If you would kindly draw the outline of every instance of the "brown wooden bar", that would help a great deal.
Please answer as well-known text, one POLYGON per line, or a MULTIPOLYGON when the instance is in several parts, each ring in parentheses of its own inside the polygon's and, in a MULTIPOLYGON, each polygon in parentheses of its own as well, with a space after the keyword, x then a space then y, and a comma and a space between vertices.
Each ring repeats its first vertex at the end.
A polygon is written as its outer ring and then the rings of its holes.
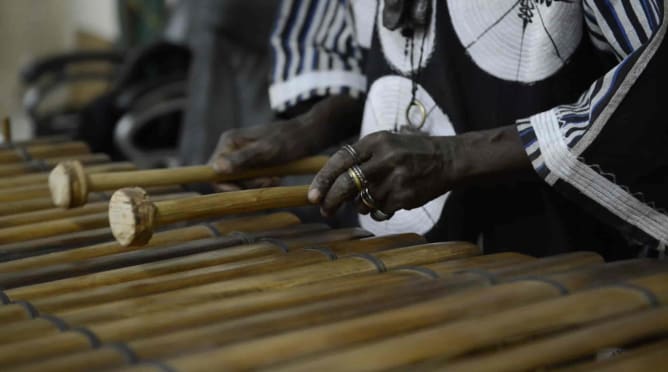
MULTIPOLYGON (((230 342, 252 337, 254 332, 267 332, 272 328, 280 330, 283 326, 266 327, 273 320, 278 323, 277 318, 268 318, 260 313, 256 319, 252 318, 239 322, 237 318, 292 305, 294 310, 295 299, 311 296, 312 303, 325 304, 321 307, 308 305, 303 310, 320 315, 316 318, 303 318, 304 313, 288 311, 288 316, 299 324, 298 318, 302 318, 307 322, 313 322, 317 319, 324 321, 323 315, 335 318, 351 312, 334 306, 346 291, 323 297, 327 292, 327 283, 324 282, 292 290, 243 296, 204 305, 197 311, 191 314, 209 314, 209 320, 213 315, 232 322, 228 323, 224 321, 217 327, 208 326, 190 331, 186 330, 171 335, 159 336, 130 344, 143 356, 149 358, 155 357, 161 346, 165 347, 165 355, 169 355, 171 349, 174 353, 179 347, 188 349, 187 340, 192 342, 192 348, 203 347, 209 348, 214 343, 230 342), (331 305, 330 312, 325 311, 331 305), (252 328, 248 328, 253 324, 257 325, 252 328)), ((374 281, 372 277, 341 279, 348 284, 355 284, 352 297, 341 301, 358 301, 357 306, 353 302, 349 302, 350 308, 362 310, 352 313, 358 315, 374 308, 368 306, 369 302, 377 302, 392 306, 388 299, 403 299, 405 304, 416 300, 415 294, 419 294, 423 299, 436 298, 456 289, 451 281, 448 286, 432 286, 426 285, 432 278, 424 277, 421 272, 413 268, 388 272, 398 274, 393 278, 403 280, 407 284, 402 290, 394 291, 403 287, 388 286, 385 290, 378 286, 382 282, 374 281)), ((560 270, 579 267, 597 262, 594 255, 586 254, 577 254, 551 258, 544 262, 529 262, 518 264, 522 269, 515 269, 513 264, 527 260, 521 256, 510 254, 502 254, 497 256, 479 257, 470 259, 446 261, 441 265, 441 275, 450 276, 459 270, 474 267, 485 267, 483 263, 493 264, 505 261, 496 272, 502 277, 506 273, 514 273, 523 272, 527 274, 548 273, 553 269, 560 270)), ((591 271, 575 274, 564 283, 565 286, 574 285, 573 289, 589 284, 584 278, 588 277, 592 280, 597 276, 591 271)), ((93 364, 111 360, 121 361, 117 354, 115 357, 107 351, 94 352, 95 358, 78 355, 88 360, 96 360, 93 364)), ((537 287, 540 293, 541 283, 543 290, 551 293, 555 292, 553 285, 535 280, 528 280, 528 287, 537 287)), ((516 291, 525 283, 519 283, 503 293, 522 295, 516 291)), ((617 268, 613 271, 627 270, 631 267, 627 263, 625 267, 617 268)), ((460 289, 470 288, 459 281, 460 289)), ((180 313, 182 308, 173 308, 173 313, 180 313)), ((375 279, 380 279, 388 274, 375 275, 375 279)), ((89 313, 96 313, 97 307, 89 309, 89 313)), ((481 296, 468 296, 482 300, 481 296)), ((455 304, 460 298, 452 298, 455 304)), ((81 357, 74 360, 81 363, 81 357)))
MULTIPOLYGON (((274 358, 273 361, 328 347, 386 336, 408 329, 422 327, 426 324, 433 324, 460 317, 474 317, 505 307, 517 306, 523 304, 522 300, 530 302, 563 295, 558 288, 549 281, 560 277, 546 276, 533 279, 527 279, 480 291, 467 291, 451 296, 443 296, 449 292, 470 288, 461 281, 446 280, 442 282, 445 286, 432 286, 419 283, 406 287, 406 293, 392 291, 385 292, 376 286, 360 292, 362 297, 378 294, 387 298, 406 297, 409 304, 411 295, 422 291, 422 299, 434 299, 407 310, 401 308, 385 314, 371 315, 341 323, 342 327, 337 328, 324 322, 317 333, 298 331, 293 335, 278 336, 267 341, 267 345, 283 345, 277 349, 267 350, 262 358, 274 358), (313 341, 305 344, 296 340, 308 340, 313 341), (468 306, 474 304, 487 305, 474 307, 468 306)), ((223 323, 216 333, 216 327, 210 326, 199 330, 199 335, 210 335, 199 342, 190 337, 193 349, 198 344, 203 348, 210 348, 213 342, 224 343, 237 342, 241 339, 253 337, 248 328, 250 323, 241 323, 237 329, 236 323, 223 323), (229 333, 234 329, 238 330, 237 336, 229 333)), ((571 268, 586 264, 589 257, 580 255, 556 257, 545 262, 530 262, 519 264, 527 274, 546 273, 563 270, 569 262, 571 268), (553 262, 557 266, 550 266, 548 262, 553 262)), ((600 274, 600 269, 596 268, 567 275, 556 282, 571 290, 596 284, 596 274, 600 274)), ((177 342, 178 338, 167 335, 151 342, 147 339, 144 347, 137 350, 148 350, 145 358, 158 352, 153 346, 177 342)), ((500 277, 504 277, 507 272, 510 276, 505 279, 513 278, 520 272, 511 265, 502 265, 496 271, 500 277)), ((470 261, 468 260, 451 261, 448 269, 443 265, 443 275, 456 270, 457 261, 470 261)), ((639 262, 632 262, 622 267, 612 268, 612 272, 620 273, 634 265, 639 266, 639 262)), ((226 309, 224 305, 215 303, 215 308, 226 309)), ((257 320, 262 321, 267 316, 261 315, 257 320)), ((183 331, 187 335, 191 335, 195 332, 183 331)), ((412 275, 419 275, 417 269, 412 275)), ((322 314, 324 310, 320 309, 318 313, 322 314)))
MULTIPOLYGON (((383 238, 374 238, 362 241, 356 240, 343 242, 339 240, 328 242, 321 238, 320 247, 329 247, 330 251, 326 256, 323 252, 307 248, 301 249, 296 249, 292 252, 278 257, 267 257, 263 260, 248 260, 227 264, 228 269, 226 278, 219 277, 219 280, 226 280, 243 275, 247 275, 252 270, 253 274, 277 270, 283 270, 297 266, 304 266, 308 264, 335 259, 338 255, 343 255, 371 253, 415 242, 415 236, 403 235, 391 241, 383 238), (309 260, 300 261, 295 260, 305 257, 305 255, 309 260), (290 260, 292 265, 284 264, 290 260)), ((40 334, 44 335, 58 331, 52 325, 45 330, 34 327, 44 326, 43 322, 28 321, 8 325, 7 328, 12 335, 2 340, 0 344, 28 338, 40 334)), ((179 288, 183 288, 189 285, 187 281, 173 281, 170 288, 166 277, 160 276, 157 281, 149 284, 156 285, 158 280, 162 282, 157 291, 166 292, 179 288)), ((138 296, 135 289, 134 295, 131 290, 123 293, 123 297, 138 296)), ((134 281, 135 288, 144 286, 143 290, 149 290, 141 282, 134 281)), ((108 296, 110 287, 105 288, 108 296)), ((308 236, 302 241, 306 242, 308 238, 313 238, 308 236)), ((197 284, 191 281, 190 285, 197 284)), ((398 300, 404 301, 404 297, 398 300)), ((167 315, 170 312, 162 312, 167 315)), ((383 303, 379 300, 378 304, 383 303)))
POLYGON ((0 164, 7 164, 16 163, 38 159, 47 158, 57 156, 61 157, 66 156, 78 155, 90 153, 88 145, 82 142, 64 142, 66 143, 44 144, 34 144, 23 146, 19 148, 0 149, 0 164))
POLYGON ((4 188, 0 189, 0 203, 7 202, 20 201, 39 198, 44 198, 49 197, 50 193, 48 185, 38 183, 38 184, 27 185, 8 188, 4 188))
MULTIPOLYGON (((98 275, 92 281, 85 281, 85 278, 79 278, 82 284, 87 284, 89 289, 105 284, 116 283, 134 278, 151 277, 157 281, 156 276, 200 266, 213 265, 219 262, 228 262, 232 250, 228 249, 217 252, 210 252, 218 250, 222 247, 230 247, 243 244, 248 238, 241 236, 231 236, 202 239, 187 242, 151 250, 137 250, 75 262, 75 265, 68 263, 14 273, 0 274, 0 285, 5 288, 15 288, 49 281, 119 268, 123 267, 125 271, 98 275), (183 256, 188 258, 167 262, 161 265, 161 270, 151 265, 134 268, 135 276, 130 276, 131 266, 183 256), (208 253, 202 256, 196 253, 208 253), (105 282, 101 277, 107 278, 105 282)), ((321 241, 344 240, 369 236, 368 232, 355 228, 323 232, 324 225, 318 224, 312 225, 300 225, 284 229, 271 230, 266 234, 255 234, 254 239, 286 237, 304 234, 313 234, 306 241, 310 244, 317 244, 321 241)), ((255 254, 256 251, 277 251, 276 246, 271 243, 258 243, 240 250, 244 252, 249 251, 255 254)), ((54 294, 65 289, 58 283, 53 283, 54 290, 49 293, 54 294)), ((77 297, 83 293, 76 293, 77 297)))
MULTIPOLYGON (((284 288, 335 277, 350 275, 357 273, 377 271, 378 267, 366 258, 349 257, 321 264, 314 264, 299 268, 282 271, 274 275, 267 274, 215 283, 217 285, 224 284, 229 285, 237 281, 227 292, 228 296, 256 290, 268 290, 274 288, 284 288)), ((391 269, 394 264, 398 266, 424 263, 470 256, 478 253, 477 247, 468 244, 449 243, 437 245, 433 244, 394 249, 373 254, 374 259, 384 263, 391 269), (442 249, 432 249, 440 246, 442 249)), ((39 340, 22 342, 9 345, 0 346, 0 362, 4 365, 10 365, 26 361, 27 355, 31 359, 42 355, 47 356, 57 355, 79 349, 83 346, 78 335, 63 333, 39 340), (46 348, 34 347, 41 343, 48 343, 52 346, 46 348), (31 346, 32 352, 16 350, 31 346), (15 351, 11 356, 5 353, 10 349, 15 351)), ((128 321, 127 327, 94 327, 94 332, 104 340, 113 340, 122 337, 136 337, 142 333, 149 334, 156 332, 162 332, 183 323, 183 312, 180 312, 178 320, 164 322, 165 318, 155 318, 151 321, 128 321)), ((89 343, 83 350, 90 346, 89 343)))
POLYGON ((54 208, 20 213, 4 216, 0 216, 0 229, 24 225, 28 225, 41 222, 59 219, 70 218, 78 216, 88 215, 98 213, 103 213, 108 210, 108 201, 98 201, 76 209, 64 210, 60 208, 54 208))
MULTIPOLYGON (((668 307, 664 307, 635 312, 630 315, 623 315, 561 335, 545 338, 511 348, 495 353, 481 355, 473 360, 465 359, 455 363, 442 363, 441 370, 461 372, 465 371, 496 372, 537 369, 544 366, 566 362, 593 354, 602 349, 622 346, 668 334, 668 307)), ((668 349, 664 349, 662 354, 666 355, 668 349)))
MULTIPOLYGON (((658 262, 639 260, 602 265, 598 256, 586 253, 569 255, 536 261, 514 254, 450 260, 435 259, 434 253, 418 247, 410 259, 405 253, 413 248, 396 249, 372 254, 389 272, 378 275, 348 273, 342 277, 320 272, 307 282, 295 283, 298 271, 323 265, 317 264, 289 269, 300 262, 288 263, 287 257, 308 260, 313 253, 295 252, 267 262, 241 261, 251 277, 236 279, 231 277, 220 283, 207 284, 197 283, 190 289, 165 288, 169 292, 139 298, 67 310, 52 308, 58 317, 72 326, 84 326, 104 342, 124 341, 141 358, 169 358, 164 363, 175 368, 197 369, 217 365, 244 368, 272 366, 279 361, 287 370, 316 367, 331 355, 342 355, 393 340, 393 335, 416 329, 438 330, 460 324, 493 324, 499 331, 509 328, 486 320, 522 308, 521 319, 545 318, 560 319, 553 314, 564 306, 550 306, 551 301, 562 301, 569 310, 581 303, 589 305, 573 313, 562 327, 579 327, 595 320, 646 309, 651 304, 638 288, 649 290, 660 302, 668 298, 668 286, 664 289, 666 265, 658 262), (619 286, 609 286, 573 294, 563 292, 649 274, 653 272, 665 272, 619 286), (139 306, 126 308, 136 310, 117 318, 96 318, 99 309, 110 311, 118 304, 132 302, 139 306), (271 284, 259 294, 242 294, 264 281, 263 276, 280 282, 271 284), (190 294, 194 300, 198 291, 202 299, 198 302, 183 302, 182 295, 190 294), (509 282, 480 291, 479 287, 504 281, 509 282), (170 354, 188 352, 184 357, 169 359, 170 354), (263 266, 265 270, 283 268, 283 271, 262 274, 263 266), (303 359, 323 348, 326 353, 303 359), (601 300, 609 301, 610 306, 596 306, 601 300), (443 278, 434 280, 433 273, 443 278), (336 290, 327 294, 328 287, 336 290), (354 346, 349 352, 346 345, 354 346)), ((11 366, 23 366, 28 370, 52 371, 99 367, 118 367, 124 363, 123 354, 110 347, 84 353, 68 354, 89 349, 91 345, 76 332, 61 332, 47 319, 16 320, 2 327, 12 335, 0 343, 0 360, 11 366), (45 362, 33 365, 27 364, 36 358, 45 362), (20 350, 10 356, 7 350, 20 350)), ((509 336, 515 343, 530 340, 546 331, 522 324, 528 331, 506 335, 497 330, 499 340, 509 336)), ((67 296, 58 295, 31 303, 43 313, 67 296)), ((371 259, 365 256, 333 260, 327 265, 371 259)), ((136 289, 154 285, 148 278, 134 282, 136 289)), ((112 286, 107 293, 123 293, 120 288, 112 286)), ((428 332, 418 330, 403 338, 428 332)), ((347 249, 335 254, 361 252, 347 249)), ((8 309, 18 309, 20 305, 4 305, 8 309)), ((243 272, 244 266, 229 269, 243 272)), ((202 269, 192 268, 189 272, 193 273, 202 269)))
POLYGON ((65 160, 71 159, 75 159, 85 165, 101 164, 109 162, 110 160, 109 156, 105 154, 80 154, 82 155, 70 156, 58 156, 23 162, 7 164, 0 164, 0 176, 4 177, 11 176, 49 172, 59 163, 65 160))
MULTIPOLYGON (((443 290, 426 288, 415 281, 410 288, 406 287, 406 291, 379 291, 372 287, 347 296, 338 296, 328 300, 320 299, 304 305, 282 310, 278 308, 270 313, 253 316, 236 308, 238 315, 229 312, 230 306, 226 306, 224 301, 217 305, 226 315, 214 325, 203 326, 136 341, 128 344, 142 358, 152 359, 185 350, 192 351, 260 336, 270 333, 284 331, 308 325, 321 324, 390 309, 428 299, 439 298, 444 294, 443 290)), ((120 366, 125 362, 119 354, 109 350, 97 350, 84 354, 79 354, 52 361, 49 366, 42 366, 50 371, 65 370, 90 363, 88 368, 120 366)), ((480 265, 486 262, 496 267, 525 262, 532 258, 515 254, 500 254, 484 257, 447 261, 450 265, 449 271, 454 273, 459 269, 480 265)), ((540 284, 529 282, 535 288, 537 300, 549 295, 555 289, 544 283, 540 284)), ((494 302, 486 297, 476 296, 461 297, 474 305, 481 302, 487 304, 494 302)), ((509 296, 521 297, 523 293, 517 291, 521 286, 515 284, 514 289, 502 292, 509 296)), ((494 308, 483 308, 473 316, 483 314, 485 309, 493 312, 494 308)), ((26 329, 14 328, 11 333, 24 333, 26 329)), ((404 273, 394 272, 398 278, 407 277, 404 273)), ((459 307, 460 311, 466 309, 467 304, 463 302, 459 307)), ((420 277, 419 271, 412 271, 410 275, 420 277)), ((448 271, 443 270, 442 274, 447 275, 448 271)))
MULTIPOLYGON (((216 232, 220 235, 225 235, 237 231, 242 231, 249 233, 261 230, 272 230, 294 225, 300 222, 299 218, 290 213, 283 212, 264 215, 232 218, 209 223, 205 225, 197 225, 181 228, 177 228, 157 233, 154 238, 145 248, 154 247, 168 244, 172 244, 214 237, 216 232)), ((75 248, 57 252, 0 263, 0 274, 32 269, 42 269, 50 266, 117 254, 127 252, 134 248, 122 247, 117 242, 113 241, 94 245, 75 248)), ((0 257, 4 253, 0 248, 0 257)), ((110 230, 107 235, 111 239, 110 230)))
MULTIPOLYGON (((212 320, 212 317, 225 317, 225 319, 229 319, 232 313, 228 311, 234 311, 238 314, 248 314, 237 307, 231 307, 223 305, 225 302, 208 305, 201 307, 200 311, 191 311, 186 317, 181 309, 173 309, 171 312, 172 316, 167 313, 156 313, 150 316, 141 317, 142 321, 142 324, 148 324, 149 318, 170 319, 167 323, 176 328, 180 322, 182 328, 185 325, 193 326, 193 322, 204 316, 203 314, 209 314, 202 319, 212 320), (220 309, 220 311, 216 311, 216 309, 220 309)), ((375 291, 367 289, 366 291, 362 291, 356 292, 362 296, 367 295, 367 296, 371 295, 371 301, 375 303, 374 299, 380 300, 383 296, 387 299, 405 299, 406 304, 407 303, 411 302, 408 290, 404 295, 400 292, 391 292, 375 291)), ((133 319, 129 319, 125 322, 116 322, 108 324, 100 324, 99 326, 95 326, 94 329, 114 329, 119 330, 126 327, 126 330, 121 332, 133 332, 133 334, 137 335, 139 331, 136 330, 132 331, 128 330, 134 322, 130 322, 133 319)), ((437 296, 439 292, 435 292, 430 288, 425 288, 421 291, 423 298, 433 298, 437 296)), ((223 332, 214 339, 222 340, 234 340, 233 334, 226 336, 227 332, 223 332)), ((237 328, 236 337, 244 337, 244 333, 243 329, 249 330, 246 326, 242 328, 237 328)), ((463 261, 461 260, 452 261, 450 272, 457 270, 457 261, 463 261)), ((357 306, 361 308, 368 307, 368 300, 367 304, 358 297, 359 304, 357 306)), ((332 312, 324 312, 324 309, 320 309, 322 314, 329 314, 335 316, 337 312, 344 310, 340 309, 337 311, 332 310, 332 312)), ((424 286, 420 285, 413 285, 410 289, 415 292, 420 290, 424 286)), ((240 298, 235 298, 228 302, 232 305, 238 302, 240 298)), ((156 332, 160 333, 166 330, 159 328, 154 328, 152 332, 156 332)), ((230 331, 235 328, 233 324, 228 324, 227 330, 230 331)), ((304 318, 304 322, 309 320, 314 321, 314 318, 304 318)), ((540 265, 542 270, 546 269, 546 265, 540 265)), ((578 280, 573 283, 583 283, 583 280, 578 280)), ((405 277, 405 274, 402 274, 398 277, 405 277)), ((440 294, 444 293, 442 287, 440 294)), ((550 284, 545 286, 550 289, 550 284)), ((575 263, 576 262, 571 259, 571 262, 575 263)), ((323 303, 321 299, 318 303, 323 303)), ((420 274, 411 274, 417 276, 420 274)), ((249 323, 243 323, 248 326, 249 323)), ((580 255, 580 259, 584 258, 580 255)), ((552 291, 555 291, 552 286, 552 291)))
MULTIPOLYGON (((624 315, 629 312, 652 308, 652 300, 635 287, 613 285, 538 303, 490 315, 484 318, 459 321, 361 346, 354 349, 335 351, 322 356, 289 364, 278 370, 302 371, 327 370, 354 368, 362 370, 396 368, 424 361, 430 358, 438 358, 445 361, 467 353, 496 345, 504 340, 532 337, 562 329, 582 326, 611 317, 624 315), (416 345, 431 345, 427 349, 416 345)), ((207 361, 210 367, 220 362, 232 368, 249 365, 258 365, 261 361, 245 359, 249 354, 261 358, 260 353, 249 345, 240 344, 229 348, 175 360, 170 365, 177 369, 201 370, 203 361, 207 361)), ((654 295, 662 304, 668 299, 668 272, 629 282, 654 295)), ((656 328, 668 330, 668 316, 664 321, 656 323, 656 328)))
POLYGON ((30 257, 52 253, 65 251, 76 248, 108 241, 113 240, 113 236, 109 228, 100 228, 102 229, 87 230, 74 233, 64 234, 52 237, 33 240, 15 243, 0 245, 0 263, 25 259, 30 257))
MULTIPOLYGON (((421 291, 416 285, 414 294, 399 292, 385 293, 373 290, 361 291, 352 295, 317 301, 283 310, 277 309, 265 315, 241 314, 241 318, 230 313, 224 301, 219 303, 226 316, 217 321, 215 325, 202 326, 136 341, 129 344, 141 358, 154 358, 180 351, 192 351, 200 348, 261 336, 268 333, 288 330, 302 326, 344 319, 407 304, 429 297, 430 291, 421 291)), ((95 350, 51 361, 48 366, 39 365, 49 371, 76 369, 90 362, 87 368, 117 367, 126 363, 118 353, 107 350, 95 350)), ((501 254, 493 256, 498 265, 506 265, 532 259, 529 257, 513 254, 501 254)), ((451 270, 489 261, 482 257, 470 258, 472 259, 453 260, 451 270)), ((15 327, 21 325, 34 326, 36 322, 24 322, 7 327, 8 332, 24 335, 26 331, 30 332, 30 328, 15 327)), ((438 292, 431 292, 433 296, 438 296, 438 292)), ((348 248, 345 253, 353 253, 348 248)), ((48 326, 54 331, 53 324, 48 326)), ((403 274, 396 277, 405 277, 403 274)))
POLYGON ((141 170, 122 172, 98 173, 92 173, 86 170, 81 163, 76 161, 64 162, 54 168, 49 178, 49 184, 54 204, 60 207, 69 208, 83 205, 87 202, 88 192, 111 191, 125 187, 149 187, 175 185, 193 183, 215 183, 264 177, 310 174, 316 174, 329 158, 322 156, 316 156, 299 160, 282 165, 267 168, 253 169, 232 174, 219 174, 211 166, 193 166, 163 169, 141 170))
POLYGON ((668 336, 656 342, 650 342, 637 347, 626 348, 613 347, 613 350, 621 350, 620 354, 615 355, 605 358, 600 358, 592 357, 594 361, 567 365, 566 367, 554 369, 555 372, 580 372, 597 371, 612 372, 635 371, 650 371, 659 366, 668 364, 668 353, 665 352, 668 350, 668 336))

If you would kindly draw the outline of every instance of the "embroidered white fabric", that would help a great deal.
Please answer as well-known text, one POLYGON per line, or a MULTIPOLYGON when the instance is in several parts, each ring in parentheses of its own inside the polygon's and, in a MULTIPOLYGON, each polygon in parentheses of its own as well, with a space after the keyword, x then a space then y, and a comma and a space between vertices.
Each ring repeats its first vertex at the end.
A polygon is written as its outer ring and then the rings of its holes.
POLYGON ((542 80, 555 74, 573 54, 581 41, 583 30, 583 9, 580 1, 563 1, 537 2, 529 0, 448 0, 447 4, 454 29, 460 41, 478 67, 495 77, 506 80, 530 83, 542 80))
MULTIPOLYGON (((411 99, 411 80, 400 76, 385 76, 375 81, 372 85, 368 94, 365 109, 361 132, 362 137, 371 133, 384 130, 393 130, 396 122, 400 126, 406 124, 405 111, 411 99)), ((428 232, 438 220, 449 194, 444 194, 421 207, 411 210, 400 210, 389 220, 381 222, 374 221, 370 216, 359 215, 359 220, 362 227, 377 235, 412 232, 422 234, 428 232)), ((422 130, 434 136, 446 136, 456 134, 448 117, 436 104, 432 98, 422 87, 418 86, 416 98, 423 103, 429 113, 424 126, 422 130)), ((373 188, 371 192, 373 197, 373 188)))

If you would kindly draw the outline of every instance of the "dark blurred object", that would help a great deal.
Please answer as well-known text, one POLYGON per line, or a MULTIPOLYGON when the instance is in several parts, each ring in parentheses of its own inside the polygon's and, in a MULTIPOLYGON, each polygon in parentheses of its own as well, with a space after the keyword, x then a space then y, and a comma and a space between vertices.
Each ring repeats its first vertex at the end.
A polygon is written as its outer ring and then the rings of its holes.
POLYGON ((135 49, 127 53, 124 61, 109 92, 95 99, 80 111, 78 129, 75 137, 87 141, 94 151, 107 153, 114 159, 129 159, 144 167, 159 166, 166 166, 165 159, 173 155, 177 144, 179 127, 181 123, 184 104, 186 74, 190 66, 191 54, 187 47, 163 41, 154 43, 149 46, 135 49))
POLYGON ((67 94, 67 89, 80 84, 102 84, 104 89, 112 83, 117 73, 118 68, 124 57, 123 53, 119 51, 83 51, 58 55, 37 60, 24 68, 21 74, 22 81, 28 88, 24 97, 24 109, 33 123, 36 136, 43 136, 57 134, 74 134, 78 124, 78 114, 85 104, 67 97, 61 97, 67 94))
MULTIPOLYGON (((163 63, 158 59, 152 59, 151 56, 142 57, 142 53, 155 54, 160 58, 166 57, 165 48, 152 45, 154 41, 160 38, 166 21, 167 11, 163 0, 117 0, 117 6, 121 27, 121 47, 113 50, 105 50, 109 43, 102 41, 92 43, 78 40, 84 47, 93 49, 65 53, 40 59, 25 67, 21 75, 24 84, 28 86, 24 101, 25 108, 34 125, 35 135, 74 134, 79 124, 78 114, 93 98, 102 94, 112 88, 123 89, 135 79, 159 76, 162 66, 156 66, 154 72, 147 71, 155 67, 144 68, 141 72, 127 64, 150 62, 163 63)), ((92 36, 84 37, 78 32, 77 39, 96 38, 92 36)), ((176 50, 177 58, 182 54, 180 50, 176 50)))
POLYGON ((193 54, 193 61, 188 80, 188 100, 182 129, 179 156, 181 163, 185 165, 206 163, 211 155, 222 132, 228 129, 267 124, 273 120, 268 98, 269 77, 271 66, 269 39, 279 1, 255 0, 190 0, 182 2, 189 8, 190 24, 188 35, 188 43, 193 54))
MULTIPOLYGON (((36 135, 64 134, 88 142, 93 151, 108 153, 114 160, 127 159, 135 161, 141 166, 158 166, 164 164, 163 158, 170 154, 174 157, 184 103, 185 87, 191 56, 188 47, 179 42, 179 31, 182 40, 186 39, 183 27, 173 27, 165 31, 166 8, 163 0, 118 0, 118 9, 121 26, 121 47, 111 51, 79 51, 50 57, 39 60, 24 69, 22 76, 24 83, 29 86, 24 102, 26 110, 33 123, 36 135), (62 96, 72 92, 77 83, 102 84, 103 89, 87 89, 85 97, 65 97, 64 103, 62 96), (125 123, 119 130, 118 121, 125 123)), ((175 23, 182 23, 182 17, 174 16, 175 23)))
MULTIPOLYGON (((184 0, 176 3, 159 41, 130 49, 107 52, 77 52, 39 60, 24 70, 24 81, 31 86, 25 100, 26 108, 35 126, 37 135, 70 134, 89 143, 93 151, 106 153, 116 160, 129 159, 142 168, 206 162, 221 132, 227 129, 269 122, 271 117, 267 96, 270 62, 268 42, 278 2, 262 0, 184 0), (95 96, 84 105, 62 105, 47 110, 49 93, 60 87, 82 79, 95 79, 106 82, 109 86, 103 94, 95 96), (80 65, 100 61, 107 65, 100 72, 72 73, 81 70, 80 65)), ((157 1, 122 1, 131 11, 123 22, 125 43, 133 43, 146 38, 147 30, 160 23, 127 26, 128 20, 135 20, 141 9, 162 13, 157 1), (145 4, 145 8, 132 8, 139 3, 145 4)))

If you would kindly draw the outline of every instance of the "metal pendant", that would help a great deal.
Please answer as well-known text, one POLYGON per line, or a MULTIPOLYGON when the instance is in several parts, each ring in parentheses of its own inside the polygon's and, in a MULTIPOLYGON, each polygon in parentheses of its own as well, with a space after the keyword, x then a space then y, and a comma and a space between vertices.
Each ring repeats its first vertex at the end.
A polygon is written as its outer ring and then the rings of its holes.
POLYGON ((399 133, 406 134, 426 134, 422 129, 426 122, 427 116, 427 111, 424 105, 417 99, 413 99, 406 108, 405 113, 406 124, 399 127, 399 133))

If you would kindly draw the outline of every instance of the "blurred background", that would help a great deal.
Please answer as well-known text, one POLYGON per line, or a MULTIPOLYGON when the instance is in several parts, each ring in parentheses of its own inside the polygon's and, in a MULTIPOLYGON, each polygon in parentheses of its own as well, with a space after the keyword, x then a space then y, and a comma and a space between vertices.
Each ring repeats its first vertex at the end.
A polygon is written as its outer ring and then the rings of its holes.
MULTIPOLYGON (((120 31, 119 19, 115 0, 0 0, 0 35, 2 35, 2 50, 0 54, 0 114, 11 115, 14 135, 18 139, 28 137, 32 132, 31 124, 27 119, 21 105, 25 88, 22 84, 19 73, 22 68, 38 58, 70 50, 85 49, 111 49, 118 40, 120 31)), ((70 98, 75 99, 75 90, 70 98)))
POLYGON ((270 65, 269 40, 277 2, 259 0, 0 0, 0 34, 2 39, 0 55, 0 116, 11 118, 13 139, 18 140, 38 136, 63 135, 88 142, 94 152, 105 152, 117 160, 129 160, 142 167, 156 167, 205 163, 214 148, 220 133, 224 130, 269 122, 273 118, 266 99, 270 65))

